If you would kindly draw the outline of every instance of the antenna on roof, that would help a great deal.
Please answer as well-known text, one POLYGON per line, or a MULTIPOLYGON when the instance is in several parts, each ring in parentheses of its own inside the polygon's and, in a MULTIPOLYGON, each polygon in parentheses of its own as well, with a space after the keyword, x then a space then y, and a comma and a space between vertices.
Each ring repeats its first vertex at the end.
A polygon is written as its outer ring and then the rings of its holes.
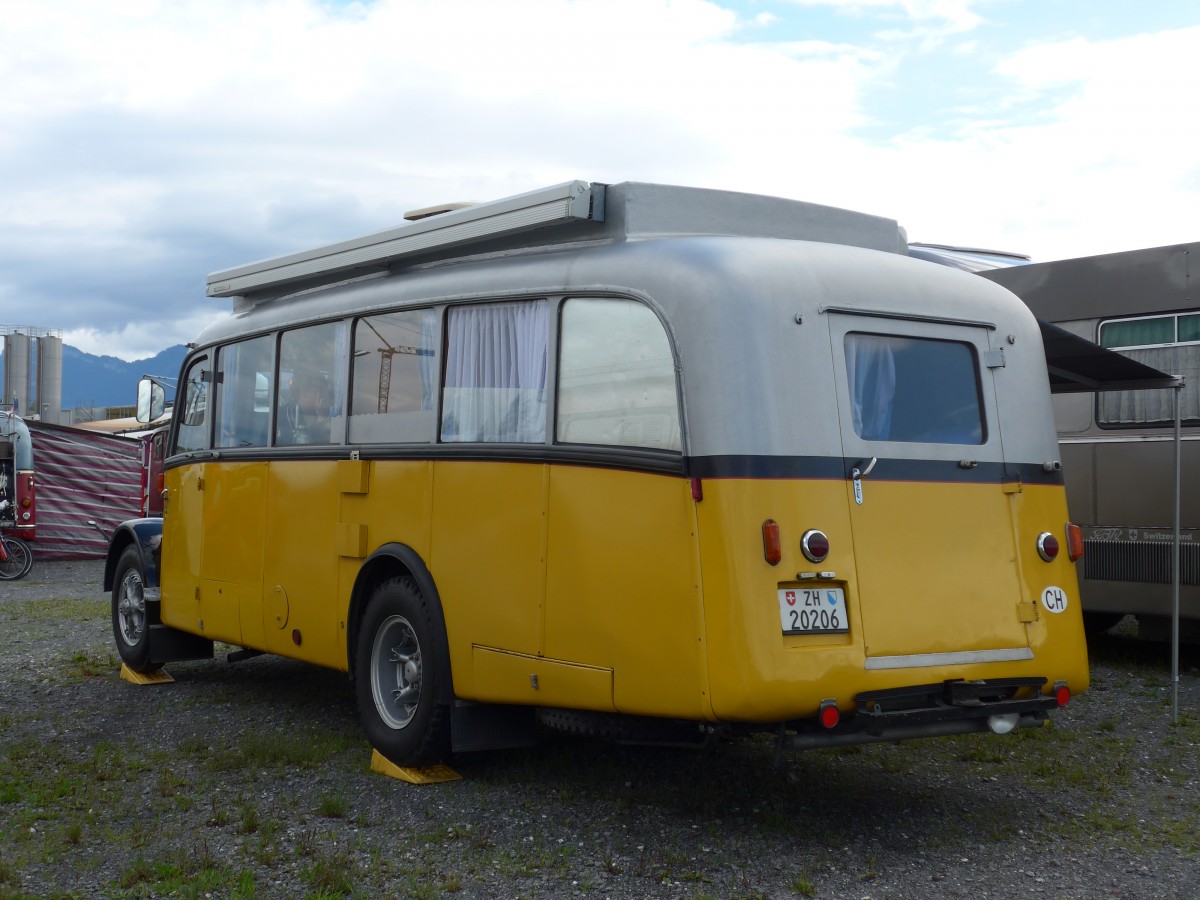
POLYGON ((477 205, 476 203, 470 202, 451 202, 409 211, 404 214, 404 219, 408 221, 412 222, 453 211, 477 205))

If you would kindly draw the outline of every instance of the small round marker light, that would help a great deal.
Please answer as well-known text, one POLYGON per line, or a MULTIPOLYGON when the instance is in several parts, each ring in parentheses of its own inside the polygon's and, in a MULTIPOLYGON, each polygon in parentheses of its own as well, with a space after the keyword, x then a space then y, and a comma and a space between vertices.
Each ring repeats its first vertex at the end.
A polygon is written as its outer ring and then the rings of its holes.
POLYGON ((1042 532, 1037 539, 1037 550, 1040 557, 1047 562, 1052 562, 1057 558, 1059 551, 1059 543, 1056 537, 1049 532, 1042 532))
POLYGON ((801 540, 801 549, 805 557, 814 564, 826 560, 830 550, 829 540, 825 534, 819 530, 811 529, 803 533, 801 540))
POLYGON ((1064 684, 1059 683, 1055 688, 1055 698, 1057 703, 1060 708, 1067 706, 1071 698, 1071 693, 1068 687, 1064 684))

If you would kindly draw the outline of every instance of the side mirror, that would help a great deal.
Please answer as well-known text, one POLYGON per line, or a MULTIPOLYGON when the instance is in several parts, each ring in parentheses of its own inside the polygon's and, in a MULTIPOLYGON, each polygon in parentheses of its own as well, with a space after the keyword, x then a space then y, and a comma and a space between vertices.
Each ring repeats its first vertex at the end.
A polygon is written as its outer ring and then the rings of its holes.
POLYGON ((162 384, 147 375, 138 381, 136 420, 140 423, 148 423, 161 417, 165 410, 165 389, 162 384))

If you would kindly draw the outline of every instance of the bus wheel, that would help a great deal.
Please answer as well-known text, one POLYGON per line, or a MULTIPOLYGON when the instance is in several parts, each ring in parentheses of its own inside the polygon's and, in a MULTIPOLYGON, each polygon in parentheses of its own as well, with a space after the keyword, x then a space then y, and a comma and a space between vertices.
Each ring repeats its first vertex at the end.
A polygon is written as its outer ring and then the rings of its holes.
POLYGON ((355 668, 355 681, 360 721, 372 745, 393 763, 403 766, 422 766, 440 761, 450 748, 449 707, 439 702, 439 655, 447 651, 436 642, 433 620, 434 610, 409 578, 394 578, 377 587, 368 602, 359 632, 355 668))
POLYGON ((125 549, 118 561, 112 594, 112 623, 114 638, 122 661, 131 669, 137 672, 150 672, 161 668, 161 663, 150 663, 150 624, 145 594, 145 583, 141 556, 137 547, 131 546, 125 549))

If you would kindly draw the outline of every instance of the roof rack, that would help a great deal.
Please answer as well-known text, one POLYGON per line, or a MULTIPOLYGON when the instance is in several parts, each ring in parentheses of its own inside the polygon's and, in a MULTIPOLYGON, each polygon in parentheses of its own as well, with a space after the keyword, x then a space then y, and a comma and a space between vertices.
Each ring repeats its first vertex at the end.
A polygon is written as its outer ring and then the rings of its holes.
POLYGON ((604 185, 575 180, 496 201, 469 206, 422 218, 409 224, 359 238, 215 272, 207 280, 207 296, 216 297, 238 296, 285 284, 367 270, 381 270, 397 260, 484 239, 500 237, 559 223, 585 221, 604 222, 604 185))
POLYGON ((327 285, 398 270, 406 266, 482 254, 517 252, 584 242, 613 242, 687 236, 732 236, 825 242, 901 254, 908 252, 904 230, 894 220, 848 210, 777 197, 700 188, 632 182, 605 184, 577 180, 479 205, 442 205, 408 214, 421 218, 387 231, 217 272, 208 277, 207 294, 212 297, 234 297, 236 310, 327 285))

